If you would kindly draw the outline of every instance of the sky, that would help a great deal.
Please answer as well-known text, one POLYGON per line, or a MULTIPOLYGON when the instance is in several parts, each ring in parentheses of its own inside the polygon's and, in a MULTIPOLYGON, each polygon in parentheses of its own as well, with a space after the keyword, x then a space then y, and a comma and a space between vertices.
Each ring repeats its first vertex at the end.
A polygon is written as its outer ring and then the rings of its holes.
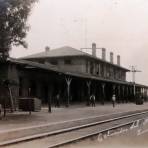
MULTIPOLYGON (((28 21, 28 23, 30 26, 30 30, 27 35, 26 40, 29 45, 28 49, 25 49, 21 46, 13 48, 10 54, 11 56, 16 58, 28 55, 35 53, 44 51, 46 46, 48 46, 52 49, 59 47, 66 46, 70 46, 79 49, 85 47, 90 47, 93 42, 97 43, 97 47, 102 47, 106 48, 107 52, 107 59, 109 62, 109 53, 114 51, 114 63, 116 63, 116 56, 119 54, 121 57, 121 65, 126 68, 131 69, 132 64, 136 69, 142 71, 136 73, 136 82, 139 83, 148 85, 148 71, 147 67, 148 59, 148 50, 147 52, 148 44, 148 0, 39 0, 39 2, 35 4, 28 21)), ((132 80, 132 74, 128 72, 127 76, 127 80, 130 81, 132 80)), ((101 50, 97 50, 97 55, 100 56, 101 54, 101 50)))

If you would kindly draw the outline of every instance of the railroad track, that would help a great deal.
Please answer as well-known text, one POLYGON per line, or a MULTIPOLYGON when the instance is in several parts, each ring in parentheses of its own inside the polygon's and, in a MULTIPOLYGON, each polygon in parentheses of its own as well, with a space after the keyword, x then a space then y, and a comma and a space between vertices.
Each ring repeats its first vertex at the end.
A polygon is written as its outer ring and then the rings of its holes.
MULTIPOLYGON (((63 146, 70 143, 84 139, 92 136, 97 135, 106 131, 121 127, 130 125, 137 120, 141 119, 146 118, 148 117, 148 110, 145 110, 141 111, 136 111, 128 112, 124 113, 114 114, 109 118, 108 116, 100 116, 104 119, 100 121, 98 121, 96 120, 100 118, 98 117, 91 118, 90 117, 91 121, 84 123, 81 120, 81 125, 79 119, 78 122, 75 126, 70 127, 68 126, 64 128, 58 130, 46 132, 45 133, 37 134, 29 136, 19 138, 6 141, 0 143, 0 146, 3 147, 20 148, 25 146, 26 147, 31 148, 35 145, 36 148, 39 147, 46 147, 51 148, 63 146)), ((86 119, 85 119, 83 120, 88 120, 86 119)))

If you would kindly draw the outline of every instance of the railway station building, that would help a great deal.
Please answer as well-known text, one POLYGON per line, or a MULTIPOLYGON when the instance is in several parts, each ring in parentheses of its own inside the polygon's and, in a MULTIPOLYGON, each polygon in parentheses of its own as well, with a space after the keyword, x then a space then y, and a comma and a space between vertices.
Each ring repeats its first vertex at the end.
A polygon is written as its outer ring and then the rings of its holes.
POLYGON ((96 53, 97 51, 96 45, 94 42, 92 45, 92 54, 87 53, 71 47, 67 46, 51 50, 48 48, 43 52, 24 57, 17 59, 10 58, 5 61, 1 61, 0 64, 1 73, 0 74, 1 78, 5 77, 9 80, 17 82, 11 86, 11 90, 14 101, 16 103, 18 98, 27 97, 35 97, 41 99, 42 103, 46 105, 49 101, 51 104, 55 102, 55 97, 58 93, 60 96, 60 103, 64 105, 68 106, 72 103, 80 103, 80 102, 88 104, 90 95, 93 94, 96 96, 96 101, 103 104, 111 101, 112 95, 115 94, 118 103, 127 102, 134 102, 136 97, 140 97, 146 101, 147 101, 147 95, 148 87, 144 85, 126 81, 126 73, 131 70, 121 66, 120 61, 120 57, 121 56, 117 55, 116 62, 114 62, 114 56, 113 52, 110 52, 110 61, 106 60, 106 48, 101 48, 102 57, 98 58, 96 53))

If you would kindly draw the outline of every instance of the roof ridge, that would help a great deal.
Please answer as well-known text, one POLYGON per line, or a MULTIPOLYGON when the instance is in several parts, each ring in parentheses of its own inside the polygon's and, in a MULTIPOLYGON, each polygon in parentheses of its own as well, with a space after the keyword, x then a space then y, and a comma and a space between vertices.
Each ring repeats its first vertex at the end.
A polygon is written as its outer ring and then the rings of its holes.
MULTIPOLYGON (((61 50, 65 50, 66 49, 70 51, 70 50, 74 50, 82 54, 89 55, 91 55, 87 53, 76 48, 74 48, 70 46, 62 46, 62 47, 51 49, 52 50, 48 51, 48 55, 49 54, 56 51, 61 50)), ((36 56, 40 54, 45 54, 46 52, 47 51, 43 51, 41 52, 35 53, 22 57, 17 58, 20 59, 24 59, 29 57, 30 58, 32 56, 36 56)))

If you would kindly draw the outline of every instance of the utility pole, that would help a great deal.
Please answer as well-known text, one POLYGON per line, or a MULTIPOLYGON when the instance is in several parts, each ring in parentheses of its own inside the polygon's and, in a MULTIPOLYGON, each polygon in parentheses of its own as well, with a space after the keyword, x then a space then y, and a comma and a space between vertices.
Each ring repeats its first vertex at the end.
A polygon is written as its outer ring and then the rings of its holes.
POLYGON ((135 66, 131 66, 131 68, 130 72, 132 72, 132 81, 134 89, 134 97, 136 93, 135 86, 135 78, 136 80, 135 76, 136 72, 141 72, 141 71, 136 69, 135 66))

